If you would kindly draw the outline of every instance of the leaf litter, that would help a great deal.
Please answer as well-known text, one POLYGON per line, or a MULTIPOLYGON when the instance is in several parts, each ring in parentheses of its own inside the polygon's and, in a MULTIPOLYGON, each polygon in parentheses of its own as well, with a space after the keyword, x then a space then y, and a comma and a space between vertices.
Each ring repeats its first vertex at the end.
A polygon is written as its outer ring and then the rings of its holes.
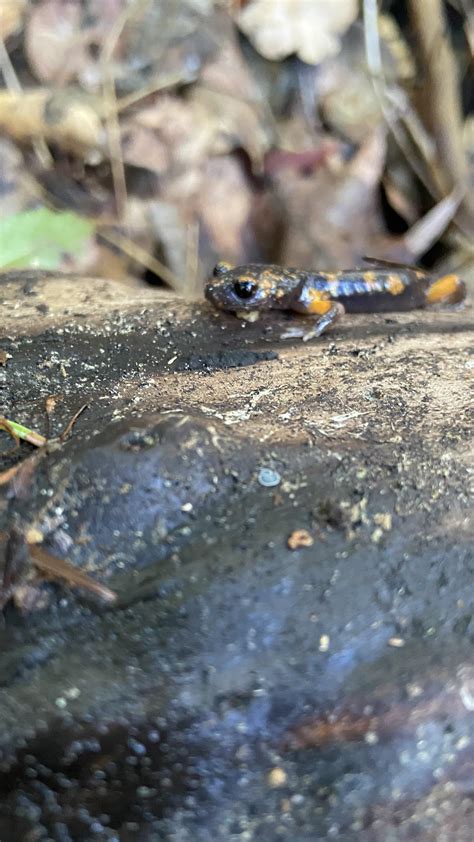
MULTIPOLYGON (((28 213, 43 208, 88 216, 93 233, 79 254, 69 254, 65 264, 59 253, 54 268, 115 277, 136 286, 148 281, 170 285, 181 294, 195 296, 217 260, 293 263, 303 268, 340 269, 355 265, 364 254, 418 263, 435 247, 434 257, 444 264, 462 265, 467 281, 472 270, 472 223, 465 194, 430 223, 429 233, 417 239, 410 236, 411 229, 452 192, 467 191, 459 181, 473 160, 467 114, 458 125, 433 127, 433 114, 439 114, 438 75, 433 71, 422 84, 433 84, 434 112, 429 114, 429 95, 420 109, 415 83, 418 56, 411 27, 424 26, 415 11, 410 25, 387 12, 374 15, 372 2, 363 3, 363 15, 354 0, 319 0, 309 6, 304 0, 234 3, 191 0, 181 3, 148 0, 68 3, 46 0, 31 4, 10 0, 3 10, 5 41, 0 63, 7 85, 0 93, 0 126, 9 150, 2 178, 11 183, 7 203, 2 196, 3 225, 16 213, 28 213), (449 165, 441 141, 449 130, 457 164, 449 165), (24 50, 24 63, 20 64, 18 47, 24 50)), ((461 90, 448 90, 450 113, 461 113, 461 90)), ((461 59, 443 39, 443 60, 447 66, 461 59)), ((435 24, 420 39, 425 52, 435 24)))

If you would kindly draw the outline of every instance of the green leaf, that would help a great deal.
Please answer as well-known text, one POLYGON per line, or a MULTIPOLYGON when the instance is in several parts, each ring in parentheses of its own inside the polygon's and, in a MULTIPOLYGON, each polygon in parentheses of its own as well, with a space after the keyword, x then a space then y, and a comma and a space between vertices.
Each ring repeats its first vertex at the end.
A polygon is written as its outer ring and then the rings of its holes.
POLYGON ((94 222, 70 212, 56 213, 44 207, 19 213, 0 221, 0 271, 15 268, 57 269, 63 262, 65 255, 73 256, 79 254, 86 246, 87 241, 94 229, 94 222))

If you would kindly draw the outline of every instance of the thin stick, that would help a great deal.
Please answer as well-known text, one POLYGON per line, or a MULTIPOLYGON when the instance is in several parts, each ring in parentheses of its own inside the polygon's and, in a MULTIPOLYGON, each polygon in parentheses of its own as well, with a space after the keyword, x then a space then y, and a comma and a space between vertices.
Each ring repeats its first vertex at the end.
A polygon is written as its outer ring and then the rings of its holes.
POLYGON ((376 0, 364 0, 363 8, 364 26, 364 38, 367 63, 370 71, 374 79, 378 79, 384 82, 384 76, 378 27, 378 6, 376 0))
POLYGON ((195 298, 198 293, 198 279, 199 257, 199 221, 197 220, 194 222, 190 222, 187 227, 186 235, 186 279, 184 292, 188 298, 195 298))
MULTIPOLYGON (((38 545, 33 543, 28 543, 27 546, 33 564, 42 574, 46 578, 54 580, 60 579, 65 581, 74 586, 82 587, 94 593, 108 602, 114 602, 117 598, 117 594, 109 588, 93 579, 75 567, 70 563, 53 555, 38 545)), ((0 540, 8 539, 8 534, 0 530, 0 540)), ((9 591, 14 592, 14 583, 11 583, 9 591)), ((1 600, 0 607, 4 601, 1 600)))
POLYGON ((174 273, 160 261, 149 253, 135 242, 123 235, 109 230, 100 230, 100 236, 107 241, 118 247, 124 252, 160 277, 175 290, 182 290, 183 285, 174 273))
POLYGON ((127 192, 124 166, 121 147, 121 135, 118 117, 118 111, 115 84, 111 68, 111 60, 118 41, 125 25, 131 14, 131 10, 128 5, 117 19, 106 39, 101 54, 100 61, 103 81, 102 86, 104 105, 104 111, 109 151, 115 195, 117 215, 120 220, 124 218, 127 202, 127 192))
POLYGON ((139 90, 123 96, 116 100, 116 109, 119 113, 147 97, 167 89, 175 87, 180 84, 188 84, 195 80, 192 76, 187 77, 182 72, 175 73, 164 79, 161 82, 157 81, 139 90))
POLYGON ((66 427, 59 437, 61 442, 64 442, 69 435, 73 428, 76 422, 79 417, 85 410, 89 405, 86 403, 80 407, 80 408, 71 419, 68 423, 66 427))
POLYGON ((19 470, 22 463, 19 463, 7 469, 0 473, 0 486, 8 483, 16 475, 19 470))
POLYGON ((54 579, 62 579, 74 586, 82 587, 94 593, 103 599, 108 602, 113 602, 118 598, 116 593, 79 570, 69 563, 59 558, 44 550, 39 546, 35 544, 28 544, 33 563, 44 576, 54 579))

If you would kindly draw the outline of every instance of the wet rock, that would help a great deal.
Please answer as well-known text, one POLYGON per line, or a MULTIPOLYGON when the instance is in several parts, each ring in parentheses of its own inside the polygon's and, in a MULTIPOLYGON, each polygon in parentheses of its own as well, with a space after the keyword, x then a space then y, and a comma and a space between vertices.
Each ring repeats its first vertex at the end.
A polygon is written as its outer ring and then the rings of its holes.
POLYGON ((64 401, 57 406, 63 426, 84 396, 77 391, 87 364, 93 367, 85 387, 93 399, 68 441, 36 456, 14 496, 9 485, 2 504, 1 528, 14 526, 43 539, 42 546, 117 590, 119 601, 111 606, 65 584, 34 583, 47 602, 23 616, 9 603, 0 632, 0 839, 191 840, 213 842, 334 839, 403 842, 471 841, 473 819, 472 524, 467 443, 472 433, 467 382, 472 312, 355 317, 315 344, 282 345, 274 322, 248 326, 173 302, 174 322, 168 302, 119 299, 123 313, 110 321, 103 293, 80 301, 85 331, 71 325, 52 281, 35 286, 36 304, 49 303, 43 331, 34 321, 28 334, 28 304, 21 314, 22 333, 9 321, 6 402, 9 413, 23 405, 21 421, 39 420, 43 397, 63 385, 64 401), (59 330, 69 343, 64 375, 51 350, 59 344, 59 330), (289 535, 309 535, 304 545, 288 548, 289 535), (262 470, 280 478, 278 484, 261 485, 262 470), (258 357, 271 342, 276 356, 258 357))

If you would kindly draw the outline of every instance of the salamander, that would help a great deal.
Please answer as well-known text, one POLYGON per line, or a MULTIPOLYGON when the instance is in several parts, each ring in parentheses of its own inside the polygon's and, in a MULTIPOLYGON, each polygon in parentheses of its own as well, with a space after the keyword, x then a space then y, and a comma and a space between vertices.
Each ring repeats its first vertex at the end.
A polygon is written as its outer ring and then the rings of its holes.
POLYGON ((249 313, 270 309, 288 310, 314 317, 310 330, 288 330, 283 337, 302 336, 304 341, 320 335, 344 313, 367 313, 411 310, 437 304, 455 304, 464 300, 466 293, 465 284, 456 274, 450 274, 437 278, 428 272, 416 268, 385 262, 369 270, 359 269, 330 272, 315 272, 264 264, 250 264, 234 267, 230 263, 219 262, 214 270, 213 277, 206 283, 205 296, 218 309, 234 312, 244 317, 249 313))

